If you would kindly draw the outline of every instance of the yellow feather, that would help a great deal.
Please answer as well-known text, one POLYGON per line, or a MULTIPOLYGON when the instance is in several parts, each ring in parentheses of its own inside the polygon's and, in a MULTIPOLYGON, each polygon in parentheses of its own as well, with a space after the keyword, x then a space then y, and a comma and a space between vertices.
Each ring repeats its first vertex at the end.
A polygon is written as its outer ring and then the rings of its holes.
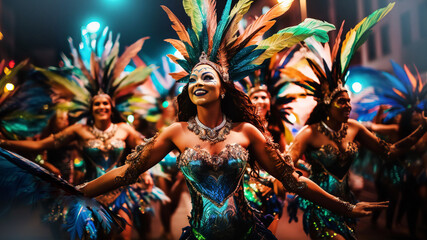
MULTIPOLYGON (((240 36, 237 39, 234 45, 232 46, 236 46, 242 42, 251 35, 255 31, 267 25, 271 20, 280 16, 284 14, 290 7, 293 1, 294 0, 287 0, 273 6, 266 14, 262 15, 245 29, 244 33, 240 36)), ((261 34, 265 33, 269 28, 264 27, 255 37, 258 37, 260 33, 261 34)), ((271 23, 269 26, 271 27, 271 23)))
POLYGON ((256 64, 257 65, 261 64, 264 60, 271 57, 276 53, 284 49, 284 48, 291 47, 296 44, 303 40, 309 36, 308 34, 295 35, 291 33, 283 32, 285 33, 279 33, 272 36, 264 40, 259 43, 257 48, 255 49, 266 49, 266 51, 259 57, 252 62, 252 64, 256 64))

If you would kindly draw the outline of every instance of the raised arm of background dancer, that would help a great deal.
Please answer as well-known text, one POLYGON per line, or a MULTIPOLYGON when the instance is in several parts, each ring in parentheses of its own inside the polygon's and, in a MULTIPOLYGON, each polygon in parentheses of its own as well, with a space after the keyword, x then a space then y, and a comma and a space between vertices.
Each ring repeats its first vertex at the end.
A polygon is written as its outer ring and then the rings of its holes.
POLYGON ((83 126, 79 124, 75 124, 66 128, 60 132, 55 134, 51 134, 50 136, 45 138, 41 140, 33 141, 35 140, 17 140, 19 141, 11 140, 0 140, 0 147, 13 151, 41 151, 47 149, 59 148, 69 143, 77 138, 77 129, 83 126))
POLYGON ((298 133, 289 147, 287 153, 286 151, 286 155, 289 155, 293 162, 294 166, 297 166, 298 161, 306 150, 308 139, 310 138, 311 134, 311 129, 309 126, 305 126, 305 127, 301 129, 299 133, 298 133))
POLYGON ((134 183, 140 175, 162 160, 169 152, 176 148, 172 141, 172 137, 176 132, 177 124, 172 124, 163 131, 137 147, 132 153, 127 156, 126 164, 110 171, 98 178, 90 182, 83 184, 79 188, 85 196, 94 197, 103 194, 120 187, 134 183))
POLYGON ((254 152, 259 165, 269 173, 280 181, 288 191, 296 193, 305 198, 317 204, 338 214, 355 217, 359 217, 369 215, 373 209, 382 208, 387 207, 387 203, 365 203, 365 202, 355 205, 343 201, 325 191, 309 179, 300 176, 295 172, 288 154, 287 159, 283 159, 277 147, 272 142, 267 140, 254 126, 250 125, 246 130, 250 140, 250 147, 254 152))
POLYGON ((381 155, 384 157, 396 157, 403 153, 409 151, 411 147, 415 145, 422 136, 426 134, 427 128, 427 118, 423 116, 423 123, 412 133, 408 136, 393 144, 390 144, 382 140, 377 137, 365 127, 361 124, 353 120, 352 123, 358 126, 358 132, 356 136, 356 140, 376 153, 381 155))

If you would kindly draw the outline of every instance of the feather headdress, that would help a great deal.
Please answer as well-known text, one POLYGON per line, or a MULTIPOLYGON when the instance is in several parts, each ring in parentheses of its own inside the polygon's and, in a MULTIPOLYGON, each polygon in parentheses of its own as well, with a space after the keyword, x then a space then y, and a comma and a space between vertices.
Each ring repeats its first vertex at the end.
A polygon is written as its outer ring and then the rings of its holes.
MULTIPOLYGON (((53 112, 51 108, 52 102, 45 85, 39 79, 44 77, 35 71, 33 66, 28 63, 28 60, 25 60, 20 63, 10 70, 6 70, 7 74, 0 75, 0 132, 10 139, 22 139, 26 137, 31 137, 41 132, 46 125, 53 112)), ((3 73, 5 69, 4 60, 0 62, 0 72, 3 73)))
POLYGON ((346 76, 350 62, 358 48, 366 41, 373 26, 387 14, 393 7, 395 3, 390 3, 387 7, 379 9, 374 12, 360 22, 352 29, 347 32, 345 39, 341 43, 341 37, 344 21, 341 27, 331 50, 328 44, 323 45, 311 39, 305 41, 312 57, 307 57, 307 62, 317 78, 318 82, 307 76, 297 69, 291 67, 285 69, 284 73, 290 77, 298 80, 297 84, 306 89, 308 95, 312 95, 316 101, 321 102, 328 105, 337 93, 345 90, 344 86, 346 82, 346 76))
POLYGON ((71 50, 72 60, 62 55, 64 67, 59 68, 39 69, 49 80, 48 82, 57 93, 62 97, 67 96, 71 98, 70 114, 73 118, 80 119, 88 116, 91 103, 93 97, 99 94, 107 94, 111 99, 116 108, 122 112, 131 112, 132 104, 132 97, 137 87, 144 82, 151 73, 154 67, 141 66, 128 73, 126 69, 132 58, 136 56, 141 49, 144 42, 149 37, 141 38, 130 46, 126 48, 123 54, 119 57, 119 35, 113 43, 112 34, 106 27, 98 38, 91 37, 84 29, 82 32, 82 41, 79 46, 78 51, 74 46, 71 37, 69 40, 71 50))
MULTIPOLYGON (((139 89, 141 94, 140 99, 141 101, 139 107, 140 115, 144 117, 147 121, 152 122, 156 122, 161 118, 162 109, 166 108, 170 103, 180 92, 180 88, 183 84, 176 82, 170 75, 172 65, 178 66, 170 62, 166 57, 162 57, 162 67, 154 69, 150 77, 139 89)), ((138 65, 137 63, 142 63, 142 60, 137 57, 137 59, 134 58, 134 62, 138 65)))
POLYGON ((296 98, 305 96, 305 93, 291 93, 287 91, 292 84, 292 82, 283 75, 281 74, 281 70, 292 60, 293 62, 294 54, 298 48, 293 47, 279 56, 277 53, 272 58, 266 61, 262 64, 262 68, 252 73, 246 78, 240 81, 239 82, 245 92, 250 96, 254 93, 260 91, 266 92, 270 95, 272 103, 280 112, 281 118, 288 123, 293 124, 288 118, 290 114, 296 115, 292 112, 292 108, 286 105, 294 101, 296 98))
POLYGON ((387 111, 386 121, 407 110, 422 111, 426 109, 427 105, 427 79, 422 79, 419 73, 414 76, 406 65, 402 67, 392 60, 391 62, 395 76, 388 73, 364 67, 355 67, 350 69, 348 78, 352 81, 363 77, 367 85, 375 86, 373 89, 373 97, 367 98, 363 98, 357 105, 361 107, 358 112, 362 120, 371 120, 377 111, 369 111, 370 109, 374 109, 381 105, 386 105, 391 106, 387 111))
POLYGON ((201 60, 210 65, 221 75, 224 81, 239 81, 261 67, 262 63, 279 51, 292 46, 308 37, 313 36, 320 41, 328 41, 328 36, 325 29, 330 29, 331 25, 322 21, 307 19, 297 26, 286 28, 266 39, 262 40, 263 34, 273 26, 276 18, 282 15, 290 8, 292 0, 282 2, 276 5, 246 28, 242 34, 238 35, 238 24, 249 9, 253 0, 239 0, 232 9, 231 0, 227 0, 224 10, 218 23, 215 8, 216 4, 215 0, 183 0, 184 9, 191 20, 191 28, 186 29, 177 17, 166 7, 162 6, 172 22, 173 29, 177 32, 179 39, 165 39, 170 43, 180 52, 184 59, 180 59, 172 55, 167 56, 182 67, 183 71, 171 74, 176 81, 187 83, 192 70, 201 60))

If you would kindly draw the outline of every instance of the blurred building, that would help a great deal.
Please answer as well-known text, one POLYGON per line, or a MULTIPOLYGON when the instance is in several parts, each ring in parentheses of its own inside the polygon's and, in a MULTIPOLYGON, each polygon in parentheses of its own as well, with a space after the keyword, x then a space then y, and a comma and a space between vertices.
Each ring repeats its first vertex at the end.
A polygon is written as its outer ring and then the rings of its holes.
MULTIPOLYGON (((405 64, 412 68, 414 64, 420 72, 427 72, 427 0, 397 0, 395 6, 388 15, 375 26, 371 35, 367 43, 362 47, 361 51, 362 65, 368 66, 380 70, 391 71, 392 69, 390 62, 391 59, 401 65, 405 64)), ((392 1, 384 0, 357 0, 358 19, 360 19, 377 9, 385 6, 392 1)))

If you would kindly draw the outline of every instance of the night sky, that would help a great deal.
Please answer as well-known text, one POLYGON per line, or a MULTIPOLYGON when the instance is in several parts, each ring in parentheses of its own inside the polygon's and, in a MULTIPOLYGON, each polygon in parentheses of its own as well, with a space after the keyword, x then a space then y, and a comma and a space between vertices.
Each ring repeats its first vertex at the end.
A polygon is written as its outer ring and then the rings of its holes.
MULTIPOLYGON (((121 53, 124 47, 130 45, 141 37, 150 36, 150 39, 145 42, 140 55, 145 61, 155 63, 159 57, 171 52, 172 47, 162 40, 177 37, 170 26, 170 22, 165 12, 161 9, 160 5, 164 5, 171 9, 176 15, 181 16, 180 20, 187 26, 189 21, 183 9, 181 0, 2 0, 3 11, 8 10, 13 16, 10 31, 14 31, 15 41, 14 52, 8 53, 18 61, 38 54, 42 51, 49 49, 55 53, 56 58, 49 62, 41 61, 36 57, 30 60, 37 65, 56 65, 59 60, 59 53, 63 52, 69 56, 69 49, 67 39, 69 35, 73 38, 75 46, 80 42, 80 27, 89 23, 92 19, 101 22, 101 29, 108 25, 114 37, 120 32, 121 53)), ((218 1, 218 8, 222 9, 225 1, 218 1)), ((9 24, 10 19, 3 19, 3 25, 9 24)), ((5 31, 5 37, 9 34, 5 31)))

